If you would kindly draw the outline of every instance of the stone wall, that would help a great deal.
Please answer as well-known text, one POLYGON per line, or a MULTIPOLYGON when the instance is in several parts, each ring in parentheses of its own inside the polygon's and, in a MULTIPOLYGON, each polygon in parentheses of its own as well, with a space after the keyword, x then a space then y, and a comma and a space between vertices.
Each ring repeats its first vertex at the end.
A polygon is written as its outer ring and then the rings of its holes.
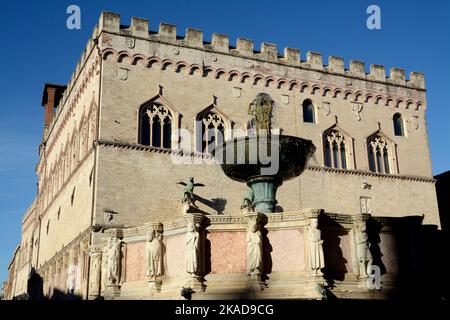
MULTIPOLYGON (((297 212, 270 214, 262 229, 263 239, 263 253, 264 289, 250 288, 252 281, 247 274, 247 261, 246 216, 225 217, 218 215, 207 216, 206 233, 200 232, 204 249, 200 264, 204 264, 204 287, 193 295, 195 299, 232 298, 244 297, 251 293, 258 298, 281 298, 289 291, 292 298, 300 298, 321 299, 313 285, 317 283, 329 285, 333 294, 343 297, 365 296, 371 294, 379 298, 387 297, 396 287, 395 280, 399 272, 399 259, 399 251, 408 252, 406 242, 401 248, 397 243, 400 228, 408 228, 397 218, 372 218, 368 215, 358 215, 352 216, 320 213, 320 210, 304 210, 297 212), (373 264, 380 269, 383 290, 372 290, 367 287, 367 277, 360 277, 357 246, 355 238, 355 223, 363 219, 368 225, 368 238, 371 245, 373 264), (324 257, 323 276, 314 276, 310 268, 309 247, 310 243, 306 234, 310 218, 319 217, 319 228, 322 234, 324 257)), ((152 228, 149 224, 129 229, 115 229, 104 236, 104 242, 111 234, 119 236, 124 244, 124 281, 120 283, 121 293, 114 298, 127 299, 178 299, 180 288, 189 286, 189 277, 186 271, 186 223, 191 219, 188 214, 179 219, 163 222, 163 272, 160 287, 152 287, 153 280, 146 274, 147 258, 145 250, 146 234, 152 228)), ((400 263, 407 268, 408 263, 404 260, 400 263)))
POLYGON ((245 130, 248 119, 247 107, 259 91, 269 93, 276 102, 273 127, 282 128, 285 134, 311 139, 317 148, 310 168, 299 178, 285 183, 280 189, 278 195, 280 210, 290 211, 302 208, 320 207, 330 212, 353 214, 361 212, 361 197, 370 198, 370 213, 381 216, 400 216, 424 214, 426 223, 439 225, 429 152, 425 117, 426 101, 423 83, 414 72, 409 81, 404 80, 404 72, 392 68, 390 78, 386 78, 383 67, 373 65, 367 75, 362 64, 352 61, 349 70, 345 70, 339 59, 330 58, 328 66, 322 66, 322 56, 308 52, 305 62, 301 60, 298 52, 287 49, 283 57, 279 57, 275 46, 263 45, 261 52, 256 52, 249 43, 239 39, 236 49, 228 48, 228 39, 214 34, 212 44, 203 43, 203 33, 189 29, 183 41, 174 39, 174 27, 161 24, 159 34, 147 34, 148 21, 134 18, 131 28, 119 27, 119 15, 104 13, 100 20, 99 45, 103 57, 102 76, 100 139, 106 145, 99 150, 99 191, 97 205, 97 222, 102 223, 102 211, 108 205, 118 212, 116 223, 128 225, 143 223, 150 217, 166 219, 177 214, 180 188, 174 184, 191 176, 206 184, 206 188, 197 188, 199 195, 210 201, 221 196, 228 202, 223 213, 230 214, 237 211, 246 187, 224 178, 219 169, 208 166, 179 166, 172 164, 169 153, 149 153, 145 147, 134 147, 138 142, 138 111, 141 105, 152 99, 161 103, 178 116, 177 127, 195 132, 194 118, 208 107, 218 111, 231 128, 245 130), (324 166, 323 132, 334 126, 352 139, 352 148, 348 152, 348 170, 321 170, 324 166), (369 171, 367 137, 379 131, 390 142, 390 175, 374 174, 369 171), (316 123, 303 122, 302 104, 305 99, 311 99, 314 105, 316 123), (395 136, 392 118, 395 113, 402 114, 405 136, 395 136), (371 189, 362 189, 365 182, 371 185, 371 189), (355 105, 362 106, 361 112, 355 111, 355 105), (207 190, 216 185, 221 187, 207 190))
MULTIPOLYGON (((195 192, 202 200, 196 202, 202 210, 210 214, 217 214, 219 209, 225 216, 238 214, 242 199, 247 189, 247 185, 229 180, 217 165, 181 165, 172 163, 170 152, 160 152, 146 148, 116 144, 107 144, 99 146, 99 154, 98 189, 96 223, 104 224, 104 212, 109 209, 117 212, 111 221, 111 225, 139 225, 154 219, 165 220, 179 216, 180 212, 183 187, 175 183, 193 176, 206 187, 196 187, 195 192), (226 199, 226 205, 219 205, 221 199, 226 199)), ((298 178, 285 182, 278 190, 278 210, 294 211, 300 208, 311 208, 319 205, 329 212, 349 214, 362 213, 361 197, 370 197, 368 210, 375 216, 385 216, 398 217, 412 215, 425 215, 424 223, 439 225, 434 185, 432 180, 382 175, 344 170, 330 170, 318 168, 309 168, 298 178), (370 189, 363 186, 368 182, 370 189), (385 206, 387 198, 390 206, 385 206)))

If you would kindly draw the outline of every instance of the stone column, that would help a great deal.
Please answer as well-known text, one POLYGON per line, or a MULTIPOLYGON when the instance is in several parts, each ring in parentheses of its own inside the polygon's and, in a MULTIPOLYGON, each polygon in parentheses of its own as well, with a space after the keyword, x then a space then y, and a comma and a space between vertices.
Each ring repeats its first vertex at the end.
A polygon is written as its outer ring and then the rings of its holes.
POLYGON ((68 292, 68 283, 70 275, 70 266, 72 259, 71 255, 71 249, 69 249, 70 251, 66 251, 64 254, 63 263, 63 281, 62 286, 63 284, 63 291, 66 295, 68 292))
POLYGON ((206 218, 203 214, 195 213, 185 214, 184 218, 186 225, 186 232, 185 245, 186 255, 185 268, 187 275, 186 282, 183 288, 198 291, 204 291, 205 289, 204 281, 205 263, 205 241, 206 235, 205 229, 208 223, 206 218))
POLYGON ((56 262, 54 259, 53 261, 49 263, 49 267, 48 290, 48 298, 51 298, 53 294, 53 291, 55 287, 56 269, 56 262))
POLYGON ((62 255, 58 257, 57 258, 56 277, 57 280, 55 281, 54 290, 55 288, 59 291, 62 291, 63 289, 63 267, 64 265, 63 261, 64 257, 62 255))
POLYGON ((102 255, 102 248, 98 246, 91 246, 89 249, 89 253, 90 261, 89 266, 90 266, 89 270, 88 285, 88 299, 95 299, 100 296, 101 284, 101 277, 102 255))
POLYGON ((80 244, 75 247, 73 257, 73 269, 74 267, 73 273, 74 281, 73 279, 74 290, 74 294, 82 296, 81 285, 81 279, 82 275, 81 273, 82 267, 81 269, 82 263, 82 254, 81 256, 82 249, 81 244, 80 244))

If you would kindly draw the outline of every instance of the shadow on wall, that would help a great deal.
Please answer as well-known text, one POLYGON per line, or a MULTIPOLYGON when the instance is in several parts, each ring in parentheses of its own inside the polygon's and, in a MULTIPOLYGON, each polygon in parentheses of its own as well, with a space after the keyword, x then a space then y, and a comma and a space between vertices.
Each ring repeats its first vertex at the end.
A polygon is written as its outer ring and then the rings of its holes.
MULTIPOLYGON (((383 230, 383 217, 370 218, 367 222, 368 240, 370 244, 370 251, 373 260, 372 264, 380 267, 381 275, 398 272, 398 276, 394 279, 397 290, 390 297, 397 300, 414 300, 449 301, 448 288, 450 284, 450 279, 447 275, 448 257, 446 244, 450 244, 448 232, 437 229, 437 225, 422 225, 424 216, 410 216, 399 218, 389 218, 392 230, 383 230), (392 234, 392 244, 388 246, 397 252, 392 253, 396 256, 397 270, 389 270, 386 252, 382 252, 387 248, 382 245, 382 234, 392 234)), ((348 234, 348 231, 325 214, 319 218, 319 228, 322 232, 325 266, 323 272, 329 288, 333 288, 335 282, 344 280, 347 273, 353 272, 346 267, 347 261, 343 255, 341 237, 348 234)))
POLYGON ((22 294, 13 298, 13 300, 81 300, 82 296, 73 293, 67 292, 63 292, 57 289, 54 289, 50 297, 44 295, 43 290, 43 278, 36 272, 34 268, 31 268, 27 283, 27 294, 22 294))
POLYGON ((341 241, 340 236, 347 235, 348 231, 338 223, 331 219, 326 214, 322 214, 319 218, 319 224, 318 228, 322 231, 323 249, 324 253, 325 267, 323 270, 324 278, 332 288, 336 280, 341 281, 345 279, 345 275, 348 271, 346 267, 347 260, 344 258, 341 247, 341 241))
POLYGON ((442 229, 449 233, 450 230, 450 170, 433 177, 436 179, 436 192, 438 203, 439 212, 441 225, 442 229))
POLYGON ((78 295, 71 293, 65 293, 57 289, 53 289, 53 294, 50 299, 53 300, 82 300, 82 297, 78 295))
MULTIPOLYGON (((223 213, 226 207, 227 201, 226 199, 222 198, 214 198, 210 200, 204 198, 198 195, 194 194, 194 203, 197 201, 201 203, 214 211, 214 214, 223 215, 223 213)), ((211 213, 209 213, 204 211, 198 208, 195 210, 197 210, 201 213, 207 215, 211 213)))
POLYGON ((268 237, 268 235, 269 231, 265 228, 265 224, 268 222, 264 220, 262 228, 261 226, 262 245, 263 251, 262 250, 263 271, 262 269, 263 275, 262 273, 261 280, 264 281, 269 280, 269 276, 267 275, 271 274, 273 262, 272 261, 272 255, 271 253, 273 250, 272 246, 268 237))
POLYGON ((380 234, 383 225, 371 217, 367 222, 367 227, 368 241, 370 244, 370 253, 372 257, 372 265, 379 266, 381 275, 386 274, 387 270, 382 260, 383 255, 381 251, 380 245, 381 241, 380 234))
POLYGON ((449 296, 448 289, 450 282, 448 275, 448 251, 449 237, 448 232, 438 229, 436 225, 422 225, 423 216, 411 216, 397 219, 393 227, 398 249, 398 273, 399 275, 397 284, 400 289, 400 295, 405 299, 417 300, 419 298, 424 300, 441 301, 449 301, 449 296))
POLYGON ((41 276, 36 272, 35 268, 32 267, 29 276, 27 283, 27 294, 30 300, 41 300, 44 298, 43 289, 43 280, 41 276))
POLYGON ((210 232, 206 230, 204 239, 205 239, 204 249, 205 249, 204 266, 203 275, 202 273, 203 278, 211 272, 211 242, 208 238, 208 235, 210 232))

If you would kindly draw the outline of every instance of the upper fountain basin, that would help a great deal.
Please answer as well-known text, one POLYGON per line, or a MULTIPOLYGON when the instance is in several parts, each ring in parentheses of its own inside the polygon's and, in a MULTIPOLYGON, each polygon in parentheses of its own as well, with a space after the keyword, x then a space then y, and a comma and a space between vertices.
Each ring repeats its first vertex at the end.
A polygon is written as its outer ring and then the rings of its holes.
POLYGON ((225 142, 215 148, 215 158, 217 162, 221 164, 221 168, 227 176, 234 180, 247 183, 250 179, 263 176, 269 176, 277 178, 281 181, 285 181, 300 175, 304 170, 309 159, 314 153, 316 149, 314 145, 311 141, 297 137, 282 135, 274 135, 264 136, 258 135, 235 138, 225 142))

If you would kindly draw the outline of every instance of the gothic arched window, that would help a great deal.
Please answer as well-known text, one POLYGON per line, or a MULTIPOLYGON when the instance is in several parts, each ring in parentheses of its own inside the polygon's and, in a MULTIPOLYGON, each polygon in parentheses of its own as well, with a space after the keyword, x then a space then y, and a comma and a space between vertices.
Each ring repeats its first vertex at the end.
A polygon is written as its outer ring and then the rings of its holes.
POLYGON ((218 114, 212 111, 210 111, 200 115, 197 119, 198 122, 201 122, 201 127, 199 124, 197 127, 197 133, 199 142, 197 145, 197 152, 213 154, 216 146, 222 144, 224 140, 225 126, 223 118, 218 114))
POLYGON ((303 121, 307 123, 315 123, 315 113, 314 106, 311 100, 309 99, 308 99, 303 102, 303 121))
POLYGON ((139 143, 145 145, 170 149, 172 146, 172 125, 173 121, 171 112, 166 107, 161 104, 155 103, 150 103, 152 104, 143 105, 140 110, 139 143))
POLYGON ((323 138, 324 152, 324 162, 325 166, 340 169, 347 169, 347 155, 349 148, 347 145, 348 141, 342 133, 335 129, 332 129, 325 133, 323 138))
POLYGON ((368 152, 369 170, 373 172, 389 174, 391 172, 390 165, 390 161, 389 146, 387 142, 383 137, 377 135, 368 140, 367 144, 368 152))
POLYGON ((403 121, 401 116, 399 113, 395 113, 397 114, 394 114, 393 119, 394 132, 395 136, 404 136, 404 132, 403 121))

